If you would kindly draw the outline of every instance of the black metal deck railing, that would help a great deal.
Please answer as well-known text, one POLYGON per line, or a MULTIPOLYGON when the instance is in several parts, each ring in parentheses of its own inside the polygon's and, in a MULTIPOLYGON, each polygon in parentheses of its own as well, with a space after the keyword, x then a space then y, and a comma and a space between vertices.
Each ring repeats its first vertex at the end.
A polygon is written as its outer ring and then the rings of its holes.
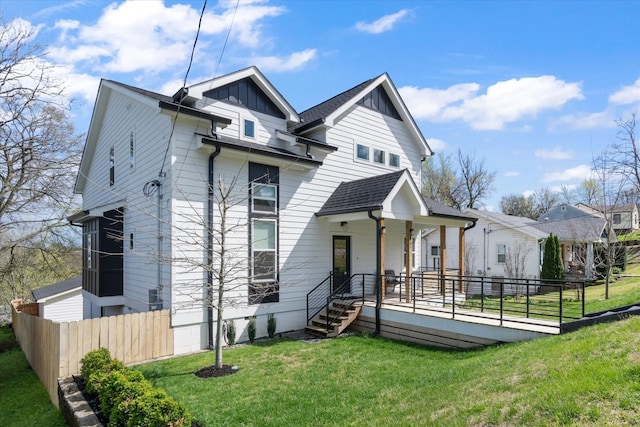
POLYGON ((401 304, 405 306, 410 303, 414 311, 424 309, 451 313, 454 318, 457 310, 464 311, 464 316, 495 318, 497 314, 501 324, 507 316, 510 322, 519 322, 521 317, 523 323, 535 323, 536 319, 561 323, 576 320, 584 317, 585 310, 584 291, 586 283, 580 280, 570 281, 561 280, 543 281, 535 279, 514 279, 479 276, 463 276, 456 274, 440 274, 436 272, 420 272, 411 276, 399 275, 399 290, 386 295, 384 301, 386 305, 401 304))
MULTIPOLYGON (((457 316, 474 317, 498 320, 501 326, 507 319, 510 323, 539 324, 547 326, 551 323, 559 326, 563 323, 583 318, 585 313, 585 303, 584 299, 585 281, 543 281, 535 279, 514 279, 479 276, 462 276, 458 274, 441 274, 436 271, 423 271, 407 276, 403 274, 394 275, 393 281, 382 275, 379 282, 383 284, 383 300, 386 308, 399 307, 410 307, 415 312, 433 311, 450 314, 453 319, 457 316)), ((307 295, 307 323, 323 310, 327 310, 327 325, 340 314, 334 312, 330 317, 329 310, 334 300, 343 299, 362 300, 362 302, 376 302, 376 274, 353 274, 337 284, 335 275, 330 275, 307 295)))

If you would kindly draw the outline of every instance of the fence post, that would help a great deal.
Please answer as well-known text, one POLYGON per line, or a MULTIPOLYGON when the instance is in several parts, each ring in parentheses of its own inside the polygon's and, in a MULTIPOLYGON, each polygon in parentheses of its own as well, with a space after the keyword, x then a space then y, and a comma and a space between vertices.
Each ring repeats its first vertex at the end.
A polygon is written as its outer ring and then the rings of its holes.
POLYGON ((530 310, 530 286, 529 279, 526 279, 526 317, 529 318, 530 310))
POLYGON ((484 312, 484 276, 481 276, 481 312, 484 312))
POLYGON ((560 286, 559 299, 560 297, 559 306, 559 320, 560 324, 562 324, 563 314, 563 286, 561 282, 560 286))
POLYGON ((500 295, 499 293, 500 299, 500 326, 504 325, 503 324, 503 302, 504 286, 504 282, 500 282, 500 295))
POLYGON ((585 287, 586 281, 583 280, 581 283, 582 291, 582 310, 581 317, 582 319, 585 315, 585 305, 586 295, 585 290, 586 292, 586 285, 585 287))

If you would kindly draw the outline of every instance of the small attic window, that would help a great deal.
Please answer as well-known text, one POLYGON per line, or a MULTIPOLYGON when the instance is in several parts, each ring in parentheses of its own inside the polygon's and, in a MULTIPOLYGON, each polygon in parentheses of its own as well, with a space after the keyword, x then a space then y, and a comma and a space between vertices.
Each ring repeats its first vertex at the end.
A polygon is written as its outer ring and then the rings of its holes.
POLYGON ((246 119, 244 121, 244 136, 247 137, 251 138, 255 138, 255 125, 254 121, 246 119))

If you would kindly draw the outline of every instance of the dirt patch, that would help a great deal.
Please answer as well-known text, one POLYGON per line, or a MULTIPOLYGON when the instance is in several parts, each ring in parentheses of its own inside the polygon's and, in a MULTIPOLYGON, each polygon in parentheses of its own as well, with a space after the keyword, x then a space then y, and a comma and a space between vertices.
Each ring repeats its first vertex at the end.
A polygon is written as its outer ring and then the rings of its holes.
POLYGON ((201 369, 195 372, 195 375, 201 378, 209 378, 220 377, 233 374, 238 371, 238 366, 224 365, 219 369, 214 366, 209 366, 201 369))

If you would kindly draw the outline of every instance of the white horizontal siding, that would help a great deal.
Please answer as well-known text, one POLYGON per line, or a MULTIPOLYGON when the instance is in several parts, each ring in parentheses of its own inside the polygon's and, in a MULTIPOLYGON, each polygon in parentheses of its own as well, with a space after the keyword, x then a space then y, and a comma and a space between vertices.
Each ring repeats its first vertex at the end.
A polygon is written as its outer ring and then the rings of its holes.
POLYGON ((40 317, 57 322, 65 322, 83 320, 83 304, 82 291, 79 287, 77 290, 63 295, 51 297, 46 302, 39 304, 39 311, 40 317))

